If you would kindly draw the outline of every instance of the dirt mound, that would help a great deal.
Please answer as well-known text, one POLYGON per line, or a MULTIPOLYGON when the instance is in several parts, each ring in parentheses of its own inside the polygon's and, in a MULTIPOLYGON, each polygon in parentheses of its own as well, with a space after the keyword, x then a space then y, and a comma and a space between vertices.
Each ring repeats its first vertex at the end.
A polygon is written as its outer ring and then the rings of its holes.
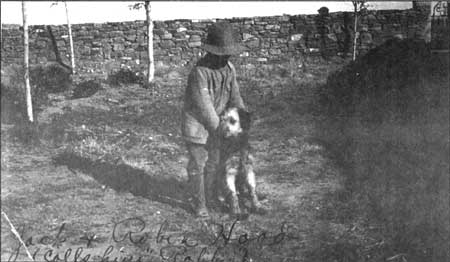
MULTIPOLYGON (((448 99, 448 54, 431 53, 429 45, 419 41, 405 40, 391 40, 366 54, 328 77, 327 82, 321 89, 321 103, 325 106, 327 119, 317 125, 318 132, 323 132, 322 137, 329 142, 338 162, 344 167, 345 190, 329 198, 332 207, 341 206, 339 216, 343 219, 351 218, 367 228, 371 228, 369 234, 378 234, 383 243, 363 256, 369 255, 379 262, 381 257, 398 258, 400 253, 406 254, 403 260, 414 261, 448 261, 448 239, 450 228, 448 222, 448 198, 442 196, 448 194, 448 157, 449 152, 448 133, 449 106, 448 99)), ((326 247, 332 251, 327 257, 334 256, 334 248, 326 247)), ((337 246, 340 251, 344 248, 337 246)))
POLYGON ((341 70, 330 75, 327 80, 327 84, 321 89, 321 101, 332 113, 358 115, 371 120, 381 120, 387 117, 408 118, 419 115, 445 102, 442 96, 443 88, 442 83, 448 82, 448 58, 432 53, 429 45, 422 41, 392 39, 346 66, 341 70))

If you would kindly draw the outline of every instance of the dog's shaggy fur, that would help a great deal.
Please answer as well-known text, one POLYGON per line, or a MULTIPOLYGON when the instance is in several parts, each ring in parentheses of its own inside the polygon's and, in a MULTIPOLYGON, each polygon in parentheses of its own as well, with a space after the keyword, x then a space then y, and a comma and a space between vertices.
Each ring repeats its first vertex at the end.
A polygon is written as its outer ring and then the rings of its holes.
POLYGON ((251 200, 251 211, 258 212, 262 209, 256 194, 256 183, 255 174, 253 170, 253 158, 250 153, 249 135, 249 131, 251 123, 251 117, 250 113, 242 109, 230 108, 221 115, 220 128, 220 150, 219 173, 219 179, 224 190, 230 205, 230 210, 232 214, 241 214, 238 195, 244 195, 247 190, 251 200))

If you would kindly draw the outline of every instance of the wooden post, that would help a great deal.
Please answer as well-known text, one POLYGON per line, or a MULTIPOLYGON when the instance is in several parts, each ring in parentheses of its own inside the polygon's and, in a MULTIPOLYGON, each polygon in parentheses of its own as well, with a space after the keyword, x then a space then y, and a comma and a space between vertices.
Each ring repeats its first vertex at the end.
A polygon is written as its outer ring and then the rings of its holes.
POLYGON ((29 72, 29 38, 28 31, 27 12, 26 5, 25 1, 22 1, 22 13, 23 17, 24 45, 24 69, 25 93, 26 99, 27 115, 30 122, 34 122, 33 116, 31 90, 29 72))

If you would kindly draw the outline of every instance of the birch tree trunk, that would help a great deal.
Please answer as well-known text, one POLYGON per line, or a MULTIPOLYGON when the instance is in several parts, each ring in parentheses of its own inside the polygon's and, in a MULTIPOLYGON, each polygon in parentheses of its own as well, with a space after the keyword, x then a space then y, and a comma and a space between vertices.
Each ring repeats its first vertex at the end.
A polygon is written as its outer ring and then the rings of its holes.
POLYGON ((428 15, 424 30, 422 31, 423 38, 427 43, 431 43, 431 37, 432 19, 434 11, 434 7, 436 3, 435 1, 430 1, 430 12, 428 15))
POLYGON ((28 31, 27 12, 26 5, 25 1, 22 1, 22 6, 23 24, 24 38, 23 36, 24 44, 24 72, 25 90, 26 104, 28 120, 32 123, 34 121, 33 116, 31 90, 29 72, 29 38, 28 31))
POLYGON ((358 22, 358 4, 359 3, 353 2, 354 8, 354 33, 353 50, 353 56, 352 58, 354 62, 356 59, 357 46, 357 42, 359 35, 358 28, 357 30, 358 22))
POLYGON ((146 20, 147 22, 147 32, 148 40, 147 44, 148 52, 148 68, 147 81, 149 85, 153 80, 154 78, 154 72, 155 70, 154 65, 153 44, 153 23, 151 19, 151 10, 150 1, 145 1, 146 20))
POLYGON ((69 36, 70 49, 71 63, 72 70, 72 74, 75 74, 76 72, 75 64, 74 51, 73 41, 72 34, 71 25, 69 17, 69 13, 67 3, 68 2, 64 1, 66 14, 67 23, 69 36))

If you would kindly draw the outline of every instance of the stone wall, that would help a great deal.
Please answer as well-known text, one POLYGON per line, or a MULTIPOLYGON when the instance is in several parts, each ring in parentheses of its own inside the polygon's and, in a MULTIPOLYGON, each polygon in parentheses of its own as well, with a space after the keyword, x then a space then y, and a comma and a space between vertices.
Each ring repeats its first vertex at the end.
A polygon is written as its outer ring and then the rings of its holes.
MULTIPOLYGON (((248 50, 236 59, 249 63, 262 63, 295 58, 312 55, 332 56, 337 55, 345 56, 352 51, 354 14, 346 12, 338 12, 322 15, 303 15, 223 19, 231 22, 239 31, 243 41, 248 50)), ((95 24, 76 24, 72 26, 75 49, 76 64, 80 71, 87 73, 105 74, 122 66, 129 66, 136 70, 144 70, 147 61, 146 42, 146 26, 144 21, 95 24)), ((218 20, 176 20, 172 21, 154 21, 154 57, 157 66, 166 65, 185 65, 196 60, 201 53, 201 43, 205 36, 207 27, 218 20)), ((359 52, 364 52, 394 37, 407 38, 419 38, 429 11, 409 10, 371 11, 360 19, 360 34, 358 45, 359 52)), ((61 60, 69 66, 69 44, 68 31, 66 25, 52 26, 37 25, 30 27, 30 63, 35 64, 61 60)), ((2 25, 2 52, 1 57, 2 65, 21 64, 23 55, 22 28, 17 25, 2 25)))

